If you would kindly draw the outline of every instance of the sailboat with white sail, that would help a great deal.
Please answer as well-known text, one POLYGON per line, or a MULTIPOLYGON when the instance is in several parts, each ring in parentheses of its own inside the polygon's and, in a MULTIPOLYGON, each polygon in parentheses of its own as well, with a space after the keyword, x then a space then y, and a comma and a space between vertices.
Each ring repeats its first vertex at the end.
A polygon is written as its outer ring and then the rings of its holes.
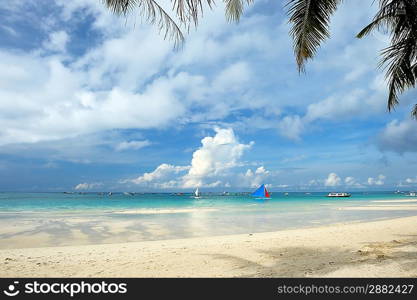
POLYGON ((201 198, 201 193, 199 192, 199 188, 197 187, 194 193, 194 198, 197 199, 201 198))

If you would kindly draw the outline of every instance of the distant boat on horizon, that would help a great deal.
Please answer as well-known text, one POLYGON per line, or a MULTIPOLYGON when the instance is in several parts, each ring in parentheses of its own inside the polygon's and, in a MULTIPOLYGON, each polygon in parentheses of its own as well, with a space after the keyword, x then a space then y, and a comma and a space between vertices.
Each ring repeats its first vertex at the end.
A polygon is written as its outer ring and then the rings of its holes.
POLYGON ((263 183, 258 189, 251 194, 253 197, 262 198, 270 198, 270 194, 263 183))
POLYGON ((329 193, 328 193, 327 197, 350 197, 351 195, 351 194, 343 192, 342 193, 338 192, 331 192, 329 193))

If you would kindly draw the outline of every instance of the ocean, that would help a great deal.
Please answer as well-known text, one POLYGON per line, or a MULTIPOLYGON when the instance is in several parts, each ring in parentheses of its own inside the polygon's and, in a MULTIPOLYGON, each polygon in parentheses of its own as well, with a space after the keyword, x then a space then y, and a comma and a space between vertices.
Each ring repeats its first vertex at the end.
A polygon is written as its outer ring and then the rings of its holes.
POLYGON ((384 210, 385 205, 400 205, 405 203, 377 202, 382 201, 417 199, 392 192, 354 192, 350 198, 328 198, 326 192, 290 192, 287 196, 282 192, 272 192, 271 200, 256 199, 245 193, 231 193, 227 195, 203 192, 201 199, 195 199, 191 193, 182 195, 166 193, 137 193, 130 195, 115 193, 110 196, 106 193, 0 193, 0 248, 32 247, 143 241, 248 233, 263 232, 305 227, 319 226, 327 224, 377 220, 398 217, 417 215, 417 210, 384 210), (350 210, 345 208, 359 207, 380 206, 380 210, 350 210))

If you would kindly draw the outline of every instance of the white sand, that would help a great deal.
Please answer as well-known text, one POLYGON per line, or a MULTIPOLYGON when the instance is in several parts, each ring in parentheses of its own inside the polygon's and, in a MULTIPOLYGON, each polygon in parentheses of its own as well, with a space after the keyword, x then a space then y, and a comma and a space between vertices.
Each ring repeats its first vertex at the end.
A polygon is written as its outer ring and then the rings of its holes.
POLYGON ((275 232, 162 241, 140 242, 98 245, 40 248, 12 249, 0 250, 0 277, 21 277, 25 276, 46 277, 60 276, 65 277, 275 277, 283 276, 296 277, 310 276, 315 277, 417 277, 417 216, 364 223, 341 224, 305 229, 288 230, 275 232))

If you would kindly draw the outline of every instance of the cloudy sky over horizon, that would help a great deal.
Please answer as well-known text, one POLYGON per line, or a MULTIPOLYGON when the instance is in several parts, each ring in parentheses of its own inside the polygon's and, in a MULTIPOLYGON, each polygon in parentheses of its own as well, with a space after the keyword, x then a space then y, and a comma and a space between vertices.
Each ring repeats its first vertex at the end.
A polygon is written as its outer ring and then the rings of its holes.
POLYGON ((331 28, 332 38, 323 44, 316 58, 308 63, 306 75, 297 73, 286 16, 282 1, 258 0, 247 9, 239 24, 227 24, 220 1, 212 11, 207 10, 197 29, 191 30, 182 49, 174 50, 172 41, 164 40, 155 27, 144 24, 134 13, 125 18, 114 16, 98 0, 54 0, 0 2, 0 177, 0 191, 125 190, 133 191, 193 189, 197 186, 210 190, 243 190, 265 183, 273 190, 356 190, 379 189, 384 190, 417 188, 417 122, 409 118, 417 93, 414 89, 402 95, 400 104, 392 114, 386 111, 386 84, 381 70, 377 69, 379 51, 387 45, 387 37, 380 32, 361 40, 356 39, 355 34, 370 21, 376 9, 375 5, 359 0, 345 1, 333 18, 331 28))

